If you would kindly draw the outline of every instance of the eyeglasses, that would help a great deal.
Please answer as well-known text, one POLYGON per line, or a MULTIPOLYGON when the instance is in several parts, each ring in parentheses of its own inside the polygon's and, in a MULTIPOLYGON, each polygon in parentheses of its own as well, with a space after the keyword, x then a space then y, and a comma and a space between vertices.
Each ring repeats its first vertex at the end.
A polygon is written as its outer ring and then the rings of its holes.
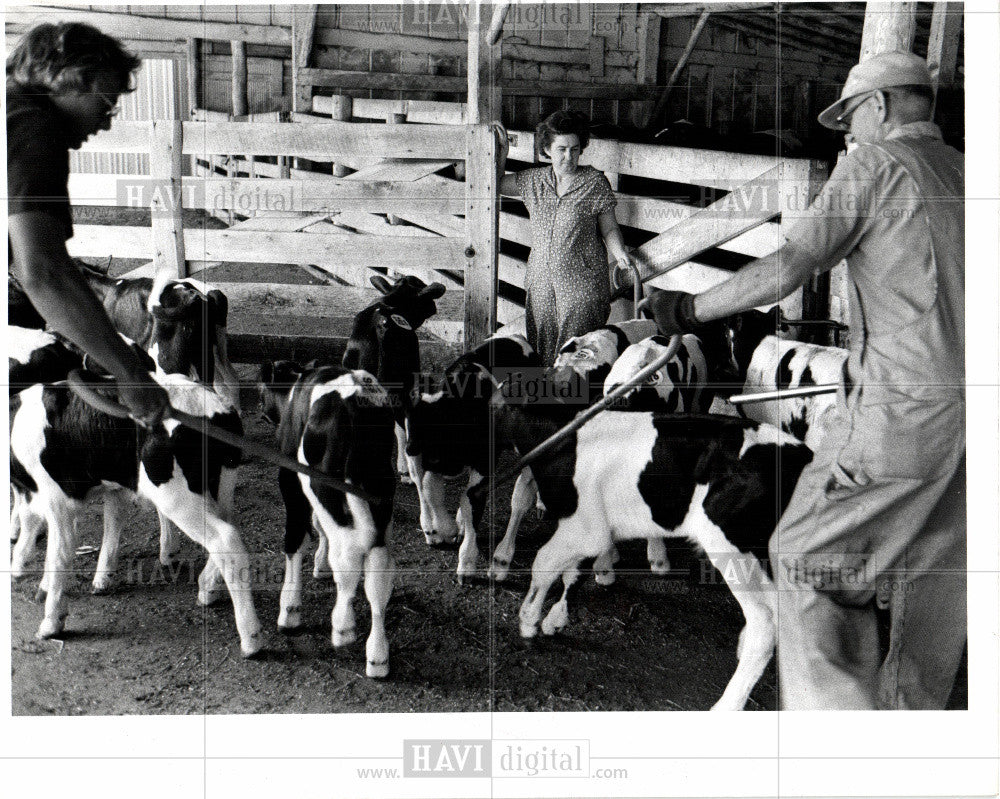
POLYGON ((117 101, 109 99, 108 97, 102 94, 96 94, 106 104, 105 116, 109 118, 114 118, 119 115, 121 108, 117 101))
POLYGON ((869 99, 874 96, 875 92, 870 92, 861 96, 854 102, 845 108, 843 112, 834 119, 838 125, 847 125, 847 121, 854 112, 869 99))

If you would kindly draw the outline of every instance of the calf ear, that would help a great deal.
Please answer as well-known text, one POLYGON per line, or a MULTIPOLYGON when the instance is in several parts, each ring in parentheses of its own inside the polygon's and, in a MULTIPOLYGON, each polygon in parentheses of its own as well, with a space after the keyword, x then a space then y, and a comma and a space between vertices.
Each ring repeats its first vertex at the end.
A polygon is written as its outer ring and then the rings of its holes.
POLYGON ((228 309, 228 299, 224 293, 217 289, 208 292, 208 300, 215 317, 216 324, 222 327, 227 327, 228 309))
POLYGON ((442 283, 436 282, 432 282, 418 293, 418 298, 435 300, 445 294, 446 288, 442 283))
POLYGON ((384 295, 390 292, 395 286, 383 276, 379 275, 375 275, 370 278, 371 284, 382 294, 384 295))

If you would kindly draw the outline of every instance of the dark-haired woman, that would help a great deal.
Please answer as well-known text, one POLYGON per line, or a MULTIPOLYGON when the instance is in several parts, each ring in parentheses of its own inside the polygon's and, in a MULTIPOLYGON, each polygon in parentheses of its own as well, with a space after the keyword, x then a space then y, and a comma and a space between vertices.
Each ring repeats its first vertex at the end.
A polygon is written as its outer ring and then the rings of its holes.
MULTIPOLYGON (((608 255, 623 269, 632 262, 614 214, 616 199, 605 175, 592 167, 579 165, 580 155, 589 142, 589 121, 585 115, 560 110, 547 118, 536 128, 536 149, 551 160, 551 165, 526 170, 503 177, 500 182, 500 194, 521 197, 531 218, 532 244, 525 280, 527 338, 547 366, 553 362, 560 346, 571 337, 591 331, 606 323, 610 310, 610 290, 608 255)), ((506 158, 506 137, 501 137, 501 162, 506 158)))

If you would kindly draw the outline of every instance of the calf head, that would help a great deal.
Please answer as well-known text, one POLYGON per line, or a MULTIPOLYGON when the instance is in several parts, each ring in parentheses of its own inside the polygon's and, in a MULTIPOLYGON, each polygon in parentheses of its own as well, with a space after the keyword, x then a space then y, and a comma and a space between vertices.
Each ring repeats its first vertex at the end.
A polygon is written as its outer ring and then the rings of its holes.
POLYGON ((275 426, 279 425, 287 407, 292 388, 298 380, 311 366, 304 367, 291 360, 281 360, 274 362, 265 362, 260 365, 257 380, 258 393, 261 404, 262 415, 275 426))
POLYGON ((395 313, 403 317, 410 325, 415 330, 436 313, 436 305, 434 301, 445 293, 445 286, 437 282, 426 284, 418 278, 408 275, 401 277, 394 283, 379 274, 371 278, 371 283, 383 296, 381 302, 395 313))
POLYGON ((361 311, 355 318, 351 334, 346 347, 342 363, 346 369, 362 369, 373 374, 394 398, 393 405, 399 420, 403 413, 414 401, 413 388, 420 369, 419 346, 414 329, 405 318, 383 303, 377 303, 361 311))
MULTIPOLYGON (((678 401, 680 395, 675 389, 682 382, 678 365, 671 360, 647 378, 641 385, 635 384, 614 407, 625 408, 632 410, 648 410, 663 409, 675 411, 677 407, 668 407, 666 403, 678 401)), ((634 376, 665 354, 669 345, 669 338, 657 335, 631 345, 623 352, 613 366, 605 382, 604 390, 605 396, 623 385, 633 382, 634 376)))
POLYGON ((614 327, 605 327, 570 339, 560 348, 555 361, 549 372, 551 379, 562 386, 573 385, 577 390, 578 395, 585 398, 588 404, 598 398, 602 393, 605 380, 618 356, 630 344, 624 335, 614 327))
POLYGON ((152 284, 147 307, 153 322, 148 348, 163 372, 185 374, 211 385, 215 379, 216 354, 225 359, 225 333, 228 311, 228 300, 221 291, 209 289, 197 281, 172 279, 159 276, 152 284))

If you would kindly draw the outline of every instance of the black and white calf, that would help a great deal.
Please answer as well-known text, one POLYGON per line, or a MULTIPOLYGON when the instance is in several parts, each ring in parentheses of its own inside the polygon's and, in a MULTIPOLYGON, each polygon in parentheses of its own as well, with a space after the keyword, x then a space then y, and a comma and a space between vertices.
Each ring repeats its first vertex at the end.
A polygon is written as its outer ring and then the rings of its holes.
MULTIPOLYGON (((531 584, 520 611, 520 632, 525 639, 536 636, 540 622, 543 635, 552 635, 569 624, 566 591, 542 621, 543 604, 551 584, 561 575, 566 589, 576 580, 580 561, 604 553, 618 539, 681 537, 697 543, 721 573, 747 620, 738 642, 738 667, 714 709, 741 710, 771 657, 775 641, 776 598, 766 570, 767 543, 812 452, 805 445, 775 427, 736 418, 607 411, 584 424, 557 453, 530 466, 549 517, 557 520, 556 532, 539 551, 533 563, 531 584)), ((501 413, 498 436, 524 453, 562 426, 562 415, 554 419, 551 406, 507 406, 501 413)))
MULTIPOLYGON (((747 368, 743 391, 752 393, 825 384, 838 384, 843 380, 844 368, 849 352, 844 349, 795 341, 768 335, 758 345, 747 368)), ((740 412, 749 418, 777 426, 801 440, 815 450, 820 443, 825 431, 824 416, 832 411, 836 403, 836 395, 832 393, 807 397, 796 397, 739 406, 740 412)))
POLYGON ((476 486, 493 473, 497 456, 493 442, 491 399, 501 383, 510 376, 532 371, 537 378, 541 371, 541 361, 522 335, 497 334, 473 350, 461 356, 447 367, 439 390, 422 396, 411 412, 408 422, 408 453, 414 457, 419 457, 424 471, 420 521, 427 543, 433 545, 462 541, 459 552, 458 575, 460 580, 475 573, 478 556, 476 533, 484 508, 484 499, 471 503, 464 492, 456 515, 450 511, 445 500, 445 479, 467 476, 469 487, 476 486))
MULTIPOLYGON (((589 384, 589 405, 632 378, 666 351, 669 340, 661 336, 651 336, 624 347, 613 362, 607 363, 630 338, 649 330, 649 320, 639 320, 606 327, 572 340, 560 351, 557 367, 551 371, 558 382, 570 371, 589 384)), ((682 344, 675 356, 648 381, 620 399, 614 407, 618 410, 659 410, 677 412, 707 412, 715 395, 700 339, 690 335, 682 337, 682 344)), ((538 494, 529 469, 525 469, 516 481, 511 503, 511 514, 505 534, 493 553, 490 574, 498 581, 506 578, 515 552, 517 532, 526 513, 537 503, 538 494)), ((614 565, 620 558, 614 546, 596 559, 594 565, 595 580, 601 585, 610 585, 615 581, 614 565)), ((671 569, 663 539, 650 538, 647 545, 647 558, 653 573, 666 574, 671 569)))
POLYGON ((397 471, 403 480, 412 480, 420 488, 419 465, 406 457, 406 414, 416 400, 414 389, 420 370, 420 357, 416 330, 436 312, 435 300, 445 293, 445 285, 435 282, 427 285, 414 276, 403 276, 394 283, 379 275, 371 278, 372 285, 384 295, 379 301, 365 308, 356 315, 342 361, 344 367, 351 370, 361 369, 371 373, 390 394, 396 426, 397 454, 397 471))
POLYGON ((656 334, 656 323, 648 319, 627 320, 614 325, 607 325, 585 334, 571 338, 560 348, 550 372, 554 381, 559 384, 575 383, 577 395, 589 406, 602 397, 605 380, 615 362, 629 346, 656 334))
POLYGON ((279 629, 292 632, 301 625, 302 557, 314 515, 320 537, 328 541, 329 563, 338 590, 332 614, 332 644, 338 648, 355 641, 355 618, 352 604, 360 577, 364 574, 364 590, 371 607, 371 632, 366 644, 366 675, 382 679, 389 673, 389 645, 384 626, 384 615, 392 590, 395 568, 389 552, 393 496, 397 485, 392 463, 393 417, 388 394, 369 372, 327 366, 307 370, 289 362, 263 365, 260 384, 266 412, 280 419, 277 434, 280 452, 363 489, 376 498, 370 503, 315 479, 281 468, 278 482, 286 509, 284 545, 286 568, 280 599, 279 629))
MULTIPOLYGON (((209 562, 199 578, 199 603, 207 604, 215 599, 215 585, 221 576, 231 595, 243 654, 250 657, 261 648, 261 632, 252 599, 248 556, 238 531, 223 513, 224 497, 232 497, 241 452, 169 420, 150 432, 128 420, 115 419, 89 407, 63 383, 31 386, 11 398, 10 437, 12 483, 32 520, 45 519, 49 529, 43 586, 47 593, 44 618, 38 631, 39 638, 56 636, 63 630, 68 613, 67 586, 76 549, 75 520, 85 507, 87 499, 110 488, 136 492, 150 500, 162 514, 209 551, 209 562)), ((167 390, 171 405, 237 434, 243 433, 238 413, 223 397, 185 376, 156 374, 155 379, 167 390)), ((23 570, 26 550, 34 546, 35 535, 25 529, 15 548, 13 571, 15 576, 23 570)))

